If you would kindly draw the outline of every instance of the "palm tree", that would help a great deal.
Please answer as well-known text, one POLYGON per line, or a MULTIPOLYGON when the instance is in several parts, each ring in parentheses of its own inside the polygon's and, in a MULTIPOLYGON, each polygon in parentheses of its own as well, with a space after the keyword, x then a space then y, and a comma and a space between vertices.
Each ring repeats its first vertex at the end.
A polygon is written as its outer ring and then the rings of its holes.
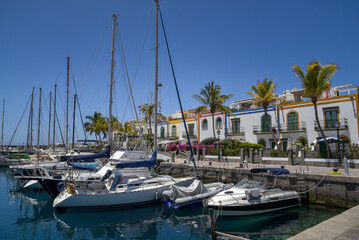
POLYGON ((85 118, 91 121, 87 122, 86 123, 85 121, 84 126, 87 132, 90 132, 90 134, 95 134, 96 141, 101 140, 101 133, 105 136, 102 138, 106 138, 108 129, 108 121, 103 117, 101 113, 95 112, 93 116, 89 115, 88 114, 85 118))
POLYGON ((304 94, 311 99, 314 108, 316 121, 318 125, 319 130, 323 138, 330 156, 332 158, 332 154, 325 136, 319 121, 317 106, 317 102, 319 97, 321 96, 324 91, 330 90, 331 80, 335 72, 338 70, 339 66, 335 64, 330 64, 322 66, 319 61, 313 61, 306 66, 306 73, 304 74, 302 69, 297 65, 293 65, 292 67, 295 74, 299 79, 304 89, 304 94))
POLYGON ((84 125, 85 128, 87 132, 88 132, 91 134, 95 134, 96 141, 98 141, 99 138, 102 138, 99 135, 101 131, 99 131, 98 121, 102 118, 102 114, 95 111, 94 115, 93 116, 89 115, 88 114, 85 118, 89 120, 89 122, 85 122, 84 125))
POLYGON ((207 83, 204 88, 200 90, 200 94, 194 94, 192 97, 200 102, 204 105, 197 108, 196 111, 198 113, 206 111, 208 106, 212 115, 213 136, 215 139, 215 132, 214 113, 219 110, 227 112, 233 115, 234 117, 234 115, 230 108, 226 106, 223 105, 225 101, 233 97, 233 94, 229 94, 227 95, 221 94, 221 88, 219 85, 215 85, 213 81, 207 83))
POLYGON ((147 124, 147 122, 149 123, 150 133, 151 134, 152 134, 152 130, 151 125, 152 121, 152 117, 154 114, 154 110, 155 104, 144 104, 139 107, 141 112, 144 114, 144 119, 147 124))
POLYGON ((276 90, 277 85, 274 86, 273 80, 268 80, 268 78, 264 78, 263 82, 257 81, 257 86, 251 85, 253 92, 246 92, 249 94, 253 96, 255 104, 263 107, 264 111, 264 116, 266 120, 267 126, 268 126, 271 133, 273 139, 276 145, 277 149, 281 149, 277 141, 272 127, 271 126, 269 119, 268 112, 267 114, 268 107, 272 102, 276 100, 276 94, 274 94, 275 88, 276 90))

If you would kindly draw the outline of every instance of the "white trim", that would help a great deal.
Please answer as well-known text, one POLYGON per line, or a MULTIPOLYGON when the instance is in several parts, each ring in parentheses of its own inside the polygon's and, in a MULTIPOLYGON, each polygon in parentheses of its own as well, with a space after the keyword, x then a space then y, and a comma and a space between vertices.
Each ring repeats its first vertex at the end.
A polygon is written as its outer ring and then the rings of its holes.
POLYGON ((262 160, 273 161, 288 161, 288 158, 284 158, 274 157, 263 157, 262 160))

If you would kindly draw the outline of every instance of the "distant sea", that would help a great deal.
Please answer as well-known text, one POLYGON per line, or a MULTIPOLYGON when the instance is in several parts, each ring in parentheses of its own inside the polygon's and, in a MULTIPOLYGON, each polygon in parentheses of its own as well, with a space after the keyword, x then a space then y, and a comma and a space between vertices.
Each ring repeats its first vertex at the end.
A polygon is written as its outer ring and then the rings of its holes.
MULTIPOLYGON (((211 239, 208 210, 201 207, 192 208, 179 211, 172 211, 161 205, 124 210, 98 210, 94 211, 78 210, 58 214, 52 206, 53 200, 46 192, 39 192, 19 190, 18 182, 10 175, 9 169, 0 167, 0 239, 14 240, 19 239, 49 239, 53 240, 76 239, 135 239, 139 240, 150 239, 161 239, 165 240, 179 239, 184 240, 211 239)), ((289 209, 284 211, 257 216, 233 218, 228 219, 217 217, 217 230, 225 232, 266 233, 297 233, 344 211, 343 209, 331 208, 315 205, 303 205, 301 207, 289 209)), ((290 235, 240 235, 252 239, 287 239, 290 235)))

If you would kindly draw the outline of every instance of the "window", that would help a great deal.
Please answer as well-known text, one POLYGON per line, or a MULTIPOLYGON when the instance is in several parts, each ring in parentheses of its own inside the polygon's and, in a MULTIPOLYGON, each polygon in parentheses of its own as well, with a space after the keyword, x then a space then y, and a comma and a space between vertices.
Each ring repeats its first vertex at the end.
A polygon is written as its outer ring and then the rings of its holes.
POLYGON ((338 120, 338 108, 333 108, 329 109, 323 109, 324 113, 324 120, 325 118, 324 125, 325 123, 325 128, 335 128, 335 124, 338 120))
POLYGON ((239 134, 240 132, 240 119, 234 119, 236 120, 232 120, 232 128, 233 134, 239 134))
POLYGON ((267 124, 267 120, 264 114, 262 117, 261 118, 261 131, 264 132, 270 132, 269 128, 271 125, 271 116, 267 114, 269 123, 269 125, 267 124))
POLYGON ((222 120, 219 116, 216 120, 216 127, 217 129, 221 129, 222 127, 222 120))
POLYGON ((160 136, 162 138, 166 137, 165 136, 165 128, 163 127, 161 127, 160 136))
POLYGON ((208 128, 208 123, 207 119, 204 119, 202 122, 202 128, 203 130, 207 130, 208 128))
POLYGON ((188 132, 189 136, 194 136, 194 124, 188 124, 188 132))
POLYGON ((171 129, 171 136, 177 136, 177 130, 175 125, 173 125, 171 129))
POLYGON ((295 112, 290 112, 289 114, 288 112, 287 118, 288 130, 298 130, 298 114, 295 112))

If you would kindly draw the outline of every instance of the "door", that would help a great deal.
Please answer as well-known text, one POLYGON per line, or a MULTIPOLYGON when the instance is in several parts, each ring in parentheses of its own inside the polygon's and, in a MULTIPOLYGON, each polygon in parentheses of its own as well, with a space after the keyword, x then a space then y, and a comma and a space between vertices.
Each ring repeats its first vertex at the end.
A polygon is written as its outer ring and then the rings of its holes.
POLYGON ((287 152, 287 144, 288 146, 287 141, 282 141, 283 151, 286 152, 287 152))
POLYGON ((335 128, 335 124, 338 119, 338 110, 336 109, 329 109, 331 110, 326 110, 324 111, 325 123, 325 128, 335 128))
POLYGON ((288 130, 298 130, 298 117, 297 113, 293 112, 292 112, 288 114, 288 130))

